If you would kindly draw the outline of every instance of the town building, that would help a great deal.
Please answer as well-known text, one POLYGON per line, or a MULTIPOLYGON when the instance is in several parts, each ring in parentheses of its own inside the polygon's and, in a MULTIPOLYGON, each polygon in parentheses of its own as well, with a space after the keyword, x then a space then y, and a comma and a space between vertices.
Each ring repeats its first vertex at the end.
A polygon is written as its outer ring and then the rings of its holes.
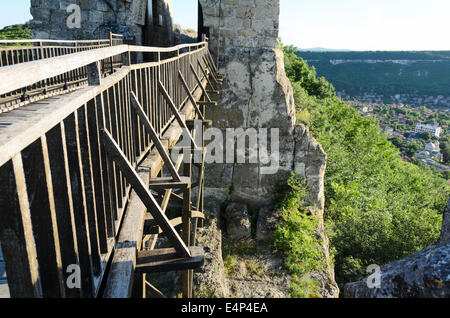
POLYGON ((417 134, 427 132, 431 134, 432 136, 437 137, 439 138, 442 131, 442 130, 439 126, 429 125, 418 124, 415 129, 415 133, 417 134))

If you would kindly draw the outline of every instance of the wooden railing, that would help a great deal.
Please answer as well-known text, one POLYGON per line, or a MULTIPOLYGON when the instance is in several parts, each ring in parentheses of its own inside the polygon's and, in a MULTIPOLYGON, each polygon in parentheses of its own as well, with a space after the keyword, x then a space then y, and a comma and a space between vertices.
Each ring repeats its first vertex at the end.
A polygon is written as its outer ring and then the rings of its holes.
MULTIPOLYGON (((209 75, 216 70, 208 50, 208 44, 204 42, 164 49, 123 45, 100 48, 0 68, 0 96, 75 72, 83 73, 89 85, 69 93, 28 105, 0 115, 0 239, 6 264, 8 283, 11 297, 128 297, 135 273, 136 253, 151 236, 143 230, 146 210, 151 213, 149 222, 163 229, 175 248, 176 254, 186 257, 192 256, 187 249, 192 234, 190 230, 191 216, 196 213, 202 216, 204 163, 199 163, 198 201, 192 205, 190 188, 182 197, 168 189, 177 187, 173 183, 165 188, 158 184, 152 188, 151 179, 160 177, 163 166, 168 166, 167 157, 160 148, 174 147, 189 119, 200 119, 204 125, 205 104, 212 102, 207 91, 207 83, 212 86, 209 75), (171 197, 183 207, 183 243, 164 214, 171 197), (111 74, 102 73, 102 61, 119 58, 122 64, 111 74), (132 55, 144 53, 155 56, 155 61, 131 65, 132 55), (76 282, 77 267, 80 271, 81 286, 77 287, 70 283, 71 278, 76 282), (153 194, 162 200, 157 206, 153 194), (130 172, 129 168, 135 169, 136 175, 130 172), (147 190, 140 189, 147 184, 147 190), (196 103, 201 98, 205 101, 196 103)), ((190 181, 192 166, 191 160, 184 171, 190 181)), ((192 287, 186 279, 185 296, 191 295, 192 287)), ((187 130, 194 136, 199 131, 190 126, 187 130)), ((174 165, 178 172, 182 164, 180 158, 174 165)))
MULTIPOLYGON (((111 33, 109 39, 68 41, 69 40, 43 40, 39 39, 27 40, 0 40, 0 67, 8 66, 61 56, 90 50, 123 44, 123 36, 111 33), (17 45, 22 43, 22 47, 17 45)), ((29 86, 0 95, 0 113, 12 110, 16 108, 27 104, 30 102, 68 92, 76 88, 86 85, 87 81, 86 69, 77 69, 53 78, 49 78, 29 86)), ((102 70, 103 74, 114 72, 114 69, 121 66, 121 59, 116 57, 102 61, 102 70)))

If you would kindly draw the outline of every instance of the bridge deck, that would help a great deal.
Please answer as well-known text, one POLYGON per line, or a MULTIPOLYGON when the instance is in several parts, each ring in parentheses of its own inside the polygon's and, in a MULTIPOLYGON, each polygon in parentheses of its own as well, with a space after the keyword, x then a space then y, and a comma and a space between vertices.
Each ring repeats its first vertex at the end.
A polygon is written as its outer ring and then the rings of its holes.
POLYGON ((10 297, 9 293, 9 289, 7 284, 6 275, 5 265, 3 256, 1 248, 1 245, 0 247, 0 298, 8 298, 10 297))

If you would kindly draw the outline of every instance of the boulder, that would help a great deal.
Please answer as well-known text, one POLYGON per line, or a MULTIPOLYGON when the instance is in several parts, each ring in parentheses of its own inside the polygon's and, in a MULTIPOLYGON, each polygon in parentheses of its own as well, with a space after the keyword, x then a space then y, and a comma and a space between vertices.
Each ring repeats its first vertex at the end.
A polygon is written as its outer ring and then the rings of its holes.
POLYGON ((256 230, 256 239, 259 241, 265 241, 273 239, 273 234, 278 224, 280 224, 281 218, 278 212, 271 206, 261 207, 259 214, 256 230))
POLYGON ((236 241, 245 239, 249 239, 251 236, 251 225, 248 208, 246 204, 236 203, 230 203, 227 207, 223 217, 226 226, 228 238, 231 240, 236 241))

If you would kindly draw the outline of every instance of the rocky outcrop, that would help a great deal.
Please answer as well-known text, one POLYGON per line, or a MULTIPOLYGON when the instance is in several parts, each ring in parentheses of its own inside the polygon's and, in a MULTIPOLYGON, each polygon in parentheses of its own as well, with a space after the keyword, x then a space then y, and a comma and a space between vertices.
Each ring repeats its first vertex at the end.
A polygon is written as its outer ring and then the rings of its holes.
MULTIPOLYGON (((312 206, 321 220, 317 233, 324 243, 322 247, 327 263, 327 269, 322 272, 310 273, 320 281, 322 296, 327 297, 338 297, 339 290, 334 280, 334 272, 329 259, 328 242, 323 227, 324 193, 324 179, 327 156, 323 149, 304 125, 296 126, 296 114, 292 86, 284 71, 284 57, 278 43, 279 16, 280 2, 271 0, 227 1, 199 0, 202 7, 204 27, 208 30, 211 52, 219 61, 220 71, 224 76, 224 83, 221 89, 219 107, 208 109, 207 117, 213 120, 214 127, 219 128, 223 136, 227 135, 228 129, 242 129, 244 133, 253 129, 259 132, 267 128, 270 141, 266 143, 272 163, 263 162, 260 152, 257 161, 244 163, 236 162, 209 164, 206 169, 206 196, 226 196, 233 203, 222 216, 227 224, 227 232, 233 236, 233 232, 247 233, 247 227, 242 223, 247 217, 246 210, 241 206, 249 205, 260 210, 256 231, 256 237, 259 242, 270 241, 274 230, 279 221, 279 216, 270 206, 277 191, 276 187, 279 182, 285 182, 294 170, 298 176, 306 178, 310 192, 306 200, 308 205, 312 206), (273 171, 269 172, 267 168, 272 164, 274 158, 278 160, 273 171), (236 228, 230 231, 229 222, 234 219, 236 228), (274 137, 269 134, 275 130, 279 133, 274 137), (274 138, 279 143, 273 144, 274 138)), ((248 281, 228 279, 230 286, 235 286, 233 293, 243 297, 242 290, 254 291, 254 287, 244 288, 253 280, 247 277, 248 281)), ((280 293, 274 293, 280 296, 285 295, 289 285, 277 284, 280 293)), ((261 259, 257 259, 269 270, 273 268, 261 259)), ((274 261, 275 257, 268 251, 268 257, 274 261)), ((247 276, 238 271, 237 276, 242 278, 247 276)), ((274 286, 267 283, 260 286, 274 286)), ((248 137, 250 148, 252 142, 248 137)))
POLYGON ((225 223, 226 231, 228 236, 231 240, 236 241, 243 240, 251 238, 251 226, 249 214, 247 206, 242 204, 234 203, 230 203, 227 207, 225 212, 223 216, 225 223))
POLYGON ((295 138, 294 169, 297 175, 303 177, 307 180, 308 187, 310 190, 309 197, 307 200, 307 204, 314 207, 319 211, 323 212, 325 200, 324 191, 324 182, 327 159, 327 155, 320 144, 313 137, 308 128, 304 125, 300 124, 295 129, 294 140, 295 138))
MULTIPOLYGON (((207 222, 205 227, 199 231, 197 242, 200 246, 205 246, 205 265, 194 274, 195 297, 200 298, 234 297, 241 298, 290 298, 291 275, 284 270, 284 261, 281 255, 276 254, 273 247, 274 237, 274 231, 281 221, 279 213, 269 205, 259 209, 255 237, 242 237, 237 241, 235 234, 229 231, 230 227, 240 229, 239 233, 250 233, 246 225, 243 229, 241 224, 250 224, 248 212, 249 208, 246 203, 233 202, 218 208, 225 198, 212 196, 206 208, 207 222), (231 212, 235 217, 229 218, 226 214, 231 212)), ((325 298, 336 298, 339 294, 339 290, 335 281, 333 267, 329 266, 323 270, 310 273, 310 277, 316 279, 319 284, 320 289, 317 294, 325 298)), ((324 258, 328 257, 328 243, 323 231, 323 222, 317 230, 317 234, 323 242, 322 246, 324 258)))
POLYGON ((340 291, 337 283, 335 279, 335 274, 333 265, 331 259, 329 248, 329 241, 327 236, 325 232, 323 216, 323 212, 320 210, 316 210, 312 213, 319 216, 319 223, 316 232, 316 234, 319 239, 321 246, 320 246, 325 264, 323 269, 312 272, 310 276, 318 281, 320 290, 320 295, 325 298, 338 298, 340 294, 340 291))
POLYGON ((276 229, 276 227, 280 224, 281 220, 281 215, 271 206, 265 206, 260 209, 256 229, 256 239, 259 241, 269 241, 273 239, 273 234, 276 229))
POLYGON ((209 200, 205 202, 205 212, 206 218, 204 227, 199 229, 197 237, 197 242, 198 246, 203 246, 205 251, 205 263, 194 275, 194 296, 197 298, 226 298, 230 297, 230 289, 226 277, 224 267, 222 250, 223 250, 222 234, 220 218, 220 211, 223 198, 217 198, 211 196, 209 200))
MULTIPOLYGON (((225 220, 226 211, 248 211, 247 205, 240 203, 231 203, 220 212, 221 203, 226 198, 210 196, 210 200, 206 207, 207 225, 199 231, 197 242, 200 246, 205 246, 205 265, 194 274, 194 298, 218 298, 222 297, 245 298, 289 298, 290 276, 280 271, 283 267, 283 260, 273 254, 271 242, 263 242, 259 243, 250 237, 242 238, 236 241, 236 236, 228 230, 232 227, 241 228, 241 224, 251 224, 247 213, 243 213, 246 217, 236 214, 236 218, 227 218, 227 229, 219 220, 225 220), (228 249, 229 256, 223 255, 228 249), (230 252, 233 248, 237 251, 230 252)), ((247 229, 242 232, 247 233, 247 229)))
POLYGON ((196 43, 198 40, 198 33, 194 30, 187 29, 183 29, 180 25, 176 24, 175 23, 174 28, 175 44, 177 45, 181 44, 190 43, 196 43))
POLYGON ((449 221, 450 215, 450 202, 448 203, 444 218, 441 239, 437 244, 426 248, 403 259, 381 267, 380 276, 377 277, 373 275, 362 281, 348 284, 345 287, 345 297, 350 298, 450 298, 450 243, 449 239, 450 235, 449 221), (374 280, 378 279, 378 283, 373 285, 374 280), (369 288, 373 286, 376 288, 369 288))

